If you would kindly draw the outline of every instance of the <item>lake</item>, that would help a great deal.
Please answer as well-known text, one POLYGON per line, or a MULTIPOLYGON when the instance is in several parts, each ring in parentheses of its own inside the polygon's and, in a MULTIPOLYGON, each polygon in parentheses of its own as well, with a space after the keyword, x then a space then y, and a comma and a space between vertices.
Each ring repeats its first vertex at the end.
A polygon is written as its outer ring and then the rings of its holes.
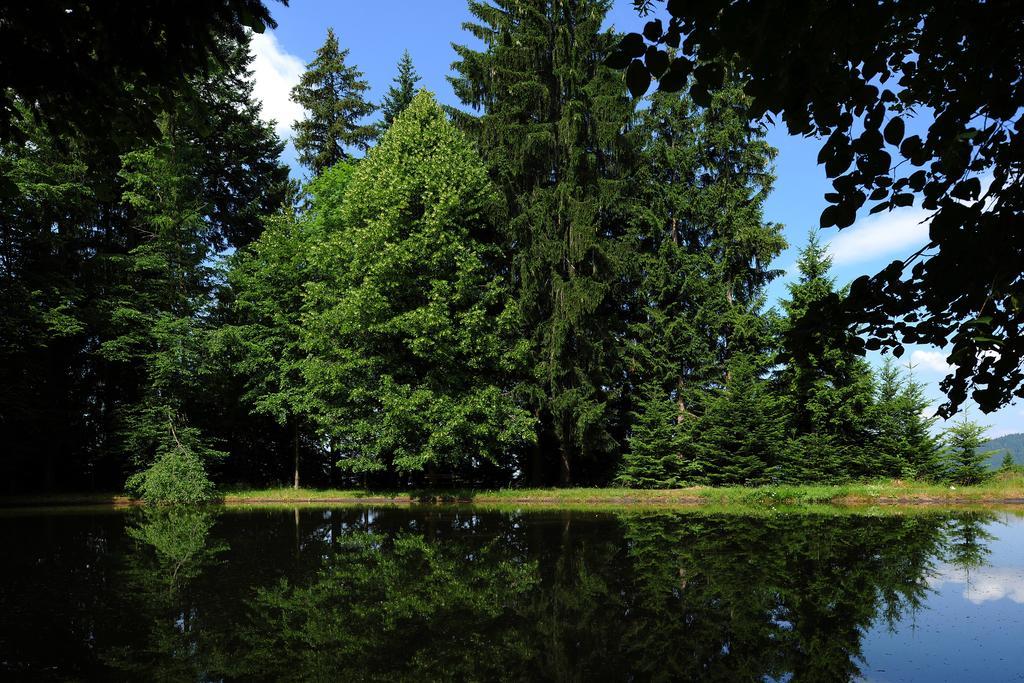
POLYGON ((0 511, 0 678, 21 680, 548 680, 1007 681, 1024 679, 1024 520, 1018 513, 913 511, 906 514, 771 512, 753 515, 698 512, 535 512, 423 506, 326 508, 0 511))

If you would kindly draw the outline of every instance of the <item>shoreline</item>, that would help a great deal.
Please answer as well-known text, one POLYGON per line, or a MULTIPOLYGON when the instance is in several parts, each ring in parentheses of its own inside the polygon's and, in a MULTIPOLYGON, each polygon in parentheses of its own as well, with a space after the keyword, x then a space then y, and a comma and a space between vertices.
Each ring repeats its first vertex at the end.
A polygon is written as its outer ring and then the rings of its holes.
MULTIPOLYGON (((689 509, 709 507, 724 508, 756 508, 818 506, 841 508, 900 507, 926 508, 976 506, 1024 507, 1024 476, 1014 473, 977 486, 955 487, 898 481, 892 481, 835 485, 795 485, 756 487, 692 487, 672 489, 570 488, 561 489, 415 490, 398 492, 365 490, 272 488, 225 491, 209 504, 228 508, 301 505, 446 505, 517 506, 554 509, 589 508, 626 508, 689 509)), ((144 502, 119 493, 67 493, 0 497, 0 509, 19 509, 49 507, 86 508, 90 507, 123 508, 141 506, 144 502)))

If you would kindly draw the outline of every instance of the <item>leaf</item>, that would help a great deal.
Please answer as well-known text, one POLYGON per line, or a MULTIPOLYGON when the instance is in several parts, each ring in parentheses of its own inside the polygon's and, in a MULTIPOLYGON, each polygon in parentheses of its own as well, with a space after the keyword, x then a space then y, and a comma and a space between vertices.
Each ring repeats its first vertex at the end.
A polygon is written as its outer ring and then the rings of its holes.
POLYGON ((627 68, 625 75, 626 83, 631 95, 635 98, 643 97, 650 85, 651 79, 651 75, 644 63, 638 59, 634 59, 627 68))
POLYGON ((957 199, 973 201, 979 197, 981 190, 980 178, 974 177, 958 182, 954 188, 950 193, 951 196, 957 199))
POLYGON ((913 206, 914 196, 912 193, 900 193, 894 195, 892 199, 893 205, 897 207, 913 206))
POLYGON ((631 60, 631 57, 621 50, 617 49, 610 53, 604 60, 604 65, 617 70, 625 69, 629 64, 631 60))
POLYGON ((656 78, 660 78, 669 67, 669 55, 663 50, 659 49, 654 46, 650 46, 647 51, 645 58, 645 62, 648 70, 651 75, 656 78))
POLYGON ((663 33, 663 26, 660 19, 656 19, 646 23, 643 30, 644 37, 653 42, 659 40, 663 33))
POLYGON ((692 64, 688 59, 682 58, 677 58, 672 60, 668 69, 661 77, 659 81, 659 91, 666 92, 678 92, 683 88, 692 69, 692 64))
POLYGON ((901 118, 895 116, 885 127, 883 133, 885 141, 890 144, 895 146, 900 144, 903 139, 905 132, 905 124, 901 118))
POLYGON ((819 227, 823 229, 831 227, 836 224, 836 216, 837 210, 835 205, 828 205, 822 212, 820 216, 819 227))
POLYGON ((645 54, 647 46, 642 36, 637 33, 631 33, 624 36, 617 48, 631 58, 639 58, 645 54))
POLYGON ((892 352, 895 357, 899 358, 903 356, 905 352, 905 347, 902 345, 897 345, 892 352))

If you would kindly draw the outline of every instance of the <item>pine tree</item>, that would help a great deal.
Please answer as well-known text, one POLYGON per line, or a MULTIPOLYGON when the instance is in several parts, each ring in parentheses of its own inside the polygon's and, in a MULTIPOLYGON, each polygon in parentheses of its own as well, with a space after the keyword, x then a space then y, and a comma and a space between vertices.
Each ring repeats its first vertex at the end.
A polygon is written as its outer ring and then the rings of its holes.
POLYGON ((679 413, 675 399, 669 395, 656 382, 643 386, 637 410, 633 417, 627 451, 620 463, 615 484, 632 488, 669 488, 680 483, 682 451, 682 428, 679 422, 679 413))
POLYGON ((769 383, 762 376, 764 369, 758 360, 744 355, 734 357, 728 366, 729 382, 708 397, 704 415, 694 424, 691 450, 686 458, 688 469, 701 481, 716 485, 754 485, 776 482, 779 477, 779 466, 786 438, 785 414, 769 383))
MULTIPOLYGON (((787 362, 781 373, 780 389, 786 397, 793 443, 783 468, 783 477, 792 480, 814 479, 831 481, 877 475, 877 463, 873 462, 873 452, 865 446, 870 433, 869 416, 874 400, 874 378, 866 361, 845 348, 822 343, 817 345, 802 345, 799 352, 787 348, 787 362)), ((831 259, 812 230, 798 260, 799 280, 789 286, 789 299, 783 302, 788 326, 816 303, 838 295, 831 272, 831 259)))
POLYGON ((411 102, 416 93, 416 83, 421 80, 414 67, 409 52, 405 50, 398 64, 398 73, 394 80, 394 85, 390 87, 383 100, 380 107, 383 118, 380 127, 382 134, 392 124, 394 120, 411 102))
POLYGON ((291 98, 306 110, 306 117, 294 123, 294 145, 299 154, 299 161, 316 176, 337 163, 350 158, 351 148, 366 151, 376 135, 374 126, 358 123, 377 108, 363 98, 369 87, 357 67, 345 65, 349 50, 341 50, 333 29, 328 29, 326 39, 291 92, 291 98))
POLYGON ((420 92, 353 174, 341 212, 342 228, 333 232, 313 255, 327 276, 310 285, 305 320, 306 347, 309 357, 305 375, 312 395, 324 405, 322 428, 340 445, 340 465, 350 471, 425 474, 430 482, 442 471, 467 464, 500 465, 532 436, 532 420, 506 389, 507 375, 522 360, 512 333, 517 329, 517 310, 497 265, 505 261, 499 234, 498 196, 473 145, 449 121, 430 93, 420 92))
POLYGON ((997 451, 983 451, 979 450, 985 442, 985 435, 989 427, 970 420, 965 417, 945 430, 943 437, 944 447, 943 453, 947 476, 951 481, 964 485, 972 485, 981 483, 991 475, 985 464, 997 451))
POLYGON ((932 435, 932 427, 936 418, 923 416, 931 403, 925 398, 922 384, 899 370, 894 361, 888 356, 879 372, 877 392, 870 419, 875 436, 869 444, 875 461, 873 476, 934 479, 941 477, 938 439, 932 435))
POLYGON ((1011 453, 1007 451, 1002 458, 999 470, 1002 472, 1007 472, 1012 471, 1016 468, 1016 464, 1013 457, 1011 453))
POLYGON ((606 0, 496 0, 492 2, 471 1, 470 10, 476 20, 465 28, 486 45, 482 52, 458 45, 453 88, 464 103, 482 112, 479 117, 453 111, 455 120, 476 139, 495 182, 505 195, 510 215, 506 241, 515 248, 512 276, 532 350, 532 366, 528 377, 533 411, 539 422, 538 449, 522 467, 536 483, 547 479, 553 463, 563 485, 582 478, 588 465, 605 478, 618 450, 628 416, 622 393, 623 283, 622 273, 628 252, 622 240, 631 208, 625 175, 632 142, 627 132, 633 113, 620 76, 601 63, 618 39, 600 28, 610 3, 606 0), (544 462, 556 454, 557 463, 544 462))
POLYGON ((640 169, 641 184, 648 193, 643 202, 646 212, 638 227, 639 265, 636 299, 639 311, 631 327, 633 364, 675 396, 681 420, 688 411, 700 413, 704 395, 725 380, 724 370, 732 353, 765 353, 772 340, 761 309, 765 286, 781 272, 770 268, 770 262, 785 246, 780 226, 763 220, 763 203, 773 183, 771 163, 776 151, 764 142, 764 131, 751 126, 742 114, 746 99, 738 85, 730 83, 713 95, 709 108, 697 108, 688 95, 656 93, 642 116, 637 135, 645 141, 640 169))

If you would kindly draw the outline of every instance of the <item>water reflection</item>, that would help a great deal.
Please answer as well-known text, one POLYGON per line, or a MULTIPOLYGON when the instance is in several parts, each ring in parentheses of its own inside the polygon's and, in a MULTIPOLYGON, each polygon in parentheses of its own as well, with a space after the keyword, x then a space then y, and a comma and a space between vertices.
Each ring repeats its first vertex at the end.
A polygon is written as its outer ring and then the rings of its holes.
POLYGON ((1024 532, 1019 520, 1006 527, 988 513, 885 515, 772 514, 755 516, 701 514, 490 513, 472 509, 413 508, 234 512, 158 510, 122 515, 0 518, 0 530, 14 560, 3 565, 0 607, 10 616, 0 627, 0 673, 45 678, 91 677, 154 680, 836 680, 883 676, 870 664, 888 656, 909 662, 914 652, 876 653, 878 643, 896 642, 950 591, 957 591, 959 613, 1005 598, 1024 616, 1024 576, 1017 567, 1001 566, 1001 539, 1024 532))

